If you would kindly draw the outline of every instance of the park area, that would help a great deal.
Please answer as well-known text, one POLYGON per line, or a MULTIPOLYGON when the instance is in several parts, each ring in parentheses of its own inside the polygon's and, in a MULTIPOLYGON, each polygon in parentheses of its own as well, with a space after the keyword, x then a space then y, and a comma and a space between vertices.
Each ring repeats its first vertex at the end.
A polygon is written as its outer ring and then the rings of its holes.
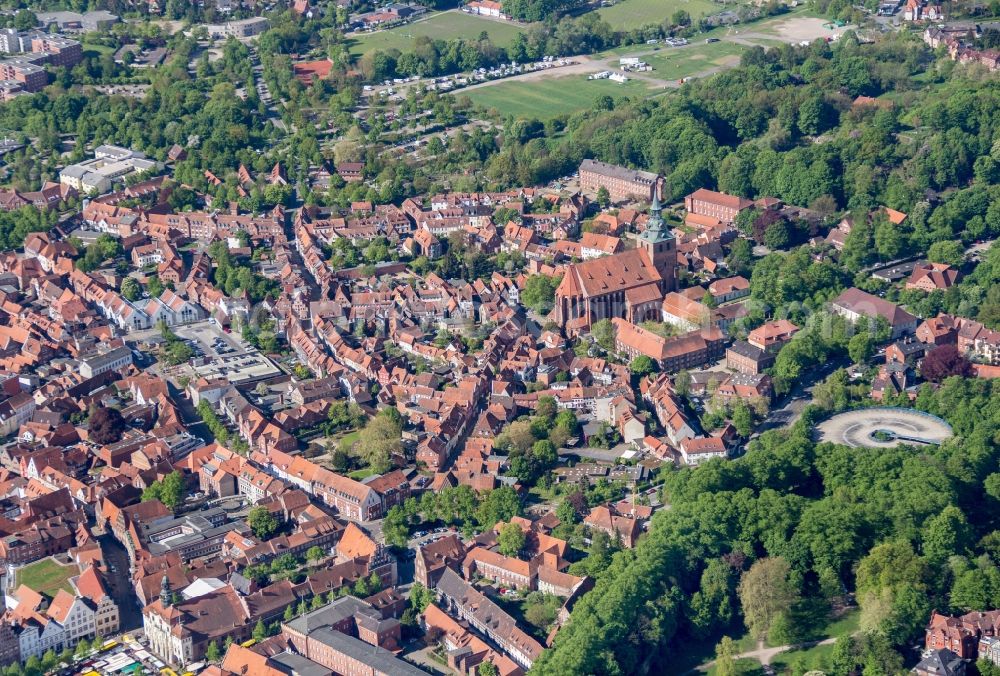
POLYGON ((371 51, 396 49, 402 52, 410 51, 417 37, 425 36, 435 39, 448 40, 458 38, 476 41, 482 32, 486 32, 497 47, 506 47, 522 29, 519 25, 511 23, 479 17, 455 10, 432 14, 410 23, 395 28, 368 33, 359 33, 352 36, 350 50, 353 55, 361 55, 371 51))
POLYGON ((643 97, 651 94, 645 82, 634 80, 621 84, 608 80, 588 80, 584 74, 549 79, 513 80, 456 92, 460 96, 468 96, 476 106, 488 110, 495 109, 502 115, 512 115, 516 117, 548 119, 591 107, 599 97, 607 95, 613 98, 638 96, 643 97))
POLYGON ((24 585, 34 590, 52 597, 62 588, 73 594, 73 589, 69 582, 70 578, 79 574, 78 568, 74 565, 62 565, 53 558, 46 558, 22 567, 16 571, 15 583, 17 587, 24 585))
POLYGON ((614 5, 598 9, 599 16, 617 30, 626 30, 638 28, 651 24, 659 24, 668 19, 679 10, 686 11, 695 22, 703 15, 711 15, 722 11, 726 8, 709 0, 622 0, 614 5))

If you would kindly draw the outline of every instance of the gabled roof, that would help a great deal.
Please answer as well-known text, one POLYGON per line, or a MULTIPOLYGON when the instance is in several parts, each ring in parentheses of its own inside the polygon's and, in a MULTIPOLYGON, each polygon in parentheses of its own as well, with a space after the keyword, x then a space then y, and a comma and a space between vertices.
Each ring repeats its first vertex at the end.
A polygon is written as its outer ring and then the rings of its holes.
POLYGON ((366 534, 355 524, 349 523, 336 547, 339 554, 347 558, 368 557, 372 557, 376 552, 378 548, 378 544, 366 534))

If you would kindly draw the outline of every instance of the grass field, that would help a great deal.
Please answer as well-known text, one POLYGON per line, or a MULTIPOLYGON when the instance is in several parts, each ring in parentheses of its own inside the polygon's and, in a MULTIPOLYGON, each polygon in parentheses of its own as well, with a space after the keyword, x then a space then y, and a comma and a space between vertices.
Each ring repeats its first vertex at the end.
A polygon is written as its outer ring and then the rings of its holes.
POLYGON ((738 44, 727 42, 718 42, 710 44, 697 44, 686 47, 673 49, 663 49, 653 55, 643 57, 654 68, 653 75, 659 78, 671 80, 691 76, 718 67, 723 67, 733 58, 743 53, 748 47, 738 44))
POLYGON ((622 84, 607 80, 587 80, 583 74, 550 79, 501 82, 497 84, 466 91, 455 92, 459 96, 468 96, 476 106, 497 110, 502 114, 509 114, 519 117, 545 119, 591 107, 599 96, 608 95, 614 98, 633 96, 645 96, 651 93, 644 82, 635 80, 622 84))
MULTIPOLYGON (((761 676, 765 673, 759 661, 752 659, 740 659, 736 661, 736 673, 742 676, 761 676)), ((708 676, 716 676, 718 669, 714 666, 707 670, 708 676)))
POLYGON ((73 591, 68 579, 80 573, 77 567, 72 565, 62 565, 50 558, 46 558, 28 565, 18 570, 16 574, 16 586, 23 585, 52 597, 62 588, 71 593, 73 591))
POLYGON ((723 6, 707 0, 621 0, 613 6, 599 9, 597 13, 615 29, 628 29, 637 28, 650 24, 660 24, 678 10, 687 11, 693 20, 697 21, 702 15, 710 15, 725 10, 723 6))
POLYGON ((434 14, 418 21, 391 29, 358 35, 353 38, 350 50, 352 54, 359 55, 378 49, 386 50, 394 48, 404 52, 409 50, 417 37, 426 36, 436 39, 449 39, 461 37, 475 40, 484 31, 488 33, 492 42, 501 47, 509 44, 518 33, 522 32, 522 28, 515 24, 478 17, 458 11, 449 11, 434 14))

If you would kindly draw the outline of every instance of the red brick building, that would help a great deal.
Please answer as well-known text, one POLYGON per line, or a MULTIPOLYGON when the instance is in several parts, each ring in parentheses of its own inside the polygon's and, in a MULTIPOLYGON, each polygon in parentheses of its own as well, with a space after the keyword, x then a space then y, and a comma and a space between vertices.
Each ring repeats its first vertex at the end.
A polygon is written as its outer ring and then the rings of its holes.
POLYGON ((753 206, 754 202, 744 198, 702 188, 685 197, 685 208, 688 213, 713 218, 723 223, 733 223, 740 212, 753 206))
POLYGON ((579 168, 580 187, 582 191, 595 193, 602 187, 606 189, 612 201, 619 202, 634 200, 651 201, 662 197, 663 177, 651 172, 635 170, 590 159, 584 159, 579 168))

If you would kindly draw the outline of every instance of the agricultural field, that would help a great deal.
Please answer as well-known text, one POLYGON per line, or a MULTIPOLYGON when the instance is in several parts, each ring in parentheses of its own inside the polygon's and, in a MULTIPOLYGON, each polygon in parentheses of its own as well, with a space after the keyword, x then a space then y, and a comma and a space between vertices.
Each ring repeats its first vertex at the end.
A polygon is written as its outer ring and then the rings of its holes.
POLYGON ((658 24, 669 18, 673 13, 679 10, 687 11, 691 17, 695 21, 703 15, 710 15, 723 11, 726 7, 708 0, 620 0, 617 4, 597 10, 599 15, 615 29, 630 29, 637 28, 650 24, 658 24))
POLYGON ((608 80, 587 80, 584 74, 561 77, 529 80, 513 80, 468 90, 456 92, 457 96, 468 96, 474 105, 487 109, 495 109, 503 115, 509 114, 518 117, 533 117, 544 120, 591 107, 600 96, 609 95, 613 98, 636 96, 648 96, 651 92, 644 81, 634 80, 621 84, 608 80))
POLYGON ((405 52, 412 48, 415 39, 421 36, 427 36, 433 39, 451 39, 461 37, 474 40, 484 31, 488 33, 492 42, 499 47, 507 46, 523 28, 518 25, 471 15, 455 10, 433 14, 409 24, 386 30, 369 33, 360 33, 353 37, 351 48, 351 54, 359 55, 378 49, 384 50, 395 49, 405 52))
POLYGON ((34 590, 52 597, 61 589, 74 593, 68 579, 80 573, 76 565, 61 565, 51 558, 46 558, 25 566, 16 571, 16 586, 25 585, 34 590))

